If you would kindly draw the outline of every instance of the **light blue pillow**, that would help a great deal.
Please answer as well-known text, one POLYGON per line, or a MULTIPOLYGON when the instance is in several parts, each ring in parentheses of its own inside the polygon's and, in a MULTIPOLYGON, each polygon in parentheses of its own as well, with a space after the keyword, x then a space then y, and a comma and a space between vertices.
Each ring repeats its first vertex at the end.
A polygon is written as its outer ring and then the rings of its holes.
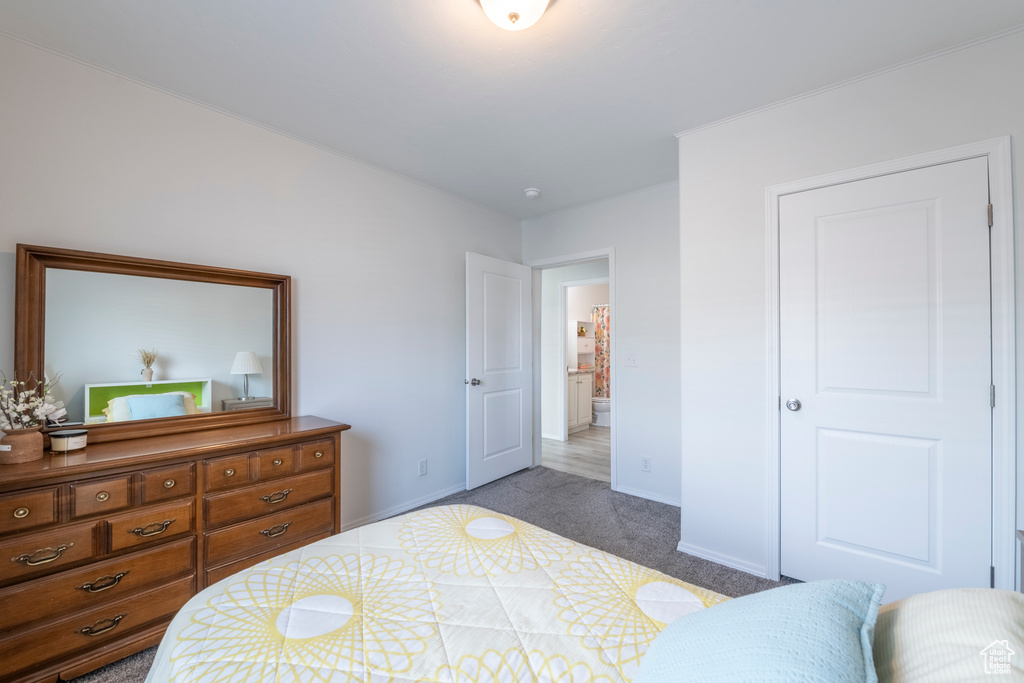
POLYGON ((140 395, 127 397, 128 407, 134 420, 186 415, 183 396, 179 394, 156 394, 152 395, 140 395))
POLYGON ((712 683, 718 681, 756 681, 846 683, 876 683, 878 679, 873 665, 872 650, 873 632, 884 585, 842 580, 829 580, 785 586, 724 602, 707 609, 678 618, 657 637, 643 659, 635 683, 712 683))

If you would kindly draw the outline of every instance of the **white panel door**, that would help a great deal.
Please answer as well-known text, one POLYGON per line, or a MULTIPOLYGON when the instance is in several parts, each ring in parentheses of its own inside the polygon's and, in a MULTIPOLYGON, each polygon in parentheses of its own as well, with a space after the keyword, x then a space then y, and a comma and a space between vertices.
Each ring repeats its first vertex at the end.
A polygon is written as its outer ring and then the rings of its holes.
POLYGON ((991 373, 987 159, 975 158, 780 197, 781 501, 781 573, 802 580, 845 578, 876 581, 887 585, 886 601, 916 593, 957 586, 989 586, 991 557, 991 373))
POLYGON ((529 267, 467 252, 466 268, 467 342, 467 489, 474 488, 532 465, 532 271, 529 267))

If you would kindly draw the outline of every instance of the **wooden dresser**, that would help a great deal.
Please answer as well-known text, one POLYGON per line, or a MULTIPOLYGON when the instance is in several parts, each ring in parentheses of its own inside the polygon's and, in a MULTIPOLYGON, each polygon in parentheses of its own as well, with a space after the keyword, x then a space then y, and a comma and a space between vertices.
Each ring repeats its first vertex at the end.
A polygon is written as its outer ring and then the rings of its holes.
POLYGON ((70 679, 157 643, 173 615, 197 590, 258 562, 340 531, 339 466, 341 432, 350 427, 312 416, 263 423, 91 445, 83 451, 49 455, 37 462, 0 466, 0 681, 50 681, 70 679))

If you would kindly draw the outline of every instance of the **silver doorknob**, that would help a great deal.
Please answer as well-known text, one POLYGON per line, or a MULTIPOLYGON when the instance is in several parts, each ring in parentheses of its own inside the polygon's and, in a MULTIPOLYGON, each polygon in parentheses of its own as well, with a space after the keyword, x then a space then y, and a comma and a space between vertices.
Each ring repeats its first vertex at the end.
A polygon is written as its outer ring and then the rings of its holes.
POLYGON ((792 411, 796 411, 800 410, 802 403, 797 399, 789 399, 786 403, 786 407, 792 411))
POLYGON ((479 386, 481 383, 479 379, 475 378, 471 379, 473 380, 465 380, 465 384, 469 384, 473 386, 479 386))

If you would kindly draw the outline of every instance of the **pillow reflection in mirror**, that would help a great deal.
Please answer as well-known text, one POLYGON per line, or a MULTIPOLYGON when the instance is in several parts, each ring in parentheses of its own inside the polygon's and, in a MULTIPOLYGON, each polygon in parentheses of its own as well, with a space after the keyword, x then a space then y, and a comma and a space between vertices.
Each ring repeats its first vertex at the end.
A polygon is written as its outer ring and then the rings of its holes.
POLYGON ((154 395, 134 396, 126 398, 133 419, 137 420, 144 419, 151 419, 186 415, 183 396, 175 394, 152 394, 154 395))
POLYGON ((135 419, 147 419, 134 414, 128 399, 144 398, 160 396, 181 396, 184 413, 172 413, 164 415, 154 415, 150 417, 165 417, 177 415, 192 415, 198 412, 196 407, 195 396, 189 392, 179 391, 181 392, 168 392, 164 394, 135 394, 116 398, 108 401, 108 407, 102 411, 108 422, 116 422, 129 421, 135 419))

